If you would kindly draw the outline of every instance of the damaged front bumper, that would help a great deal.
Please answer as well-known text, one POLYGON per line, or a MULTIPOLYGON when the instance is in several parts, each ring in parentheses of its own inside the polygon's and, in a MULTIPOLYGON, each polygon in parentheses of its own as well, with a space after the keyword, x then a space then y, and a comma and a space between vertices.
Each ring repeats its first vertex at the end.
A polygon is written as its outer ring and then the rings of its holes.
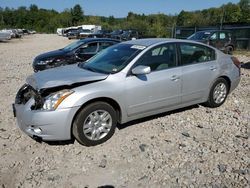
POLYGON ((40 138, 45 141, 66 140, 71 140, 71 127, 74 116, 79 108, 78 107, 63 109, 59 109, 54 111, 32 110, 30 109, 34 103, 34 99, 30 99, 26 104, 14 104, 13 107, 16 117, 17 124, 20 129, 29 136, 33 138, 40 138))
POLYGON ((74 116, 80 107, 65 108, 52 111, 41 110, 40 105, 41 107, 41 97, 33 88, 28 85, 24 85, 17 94, 15 102, 13 105, 13 112, 17 122, 18 127, 24 132, 31 137, 36 139, 48 141, 63 140, 67 140, 71 139, 71 127, 73 120, 74 116))

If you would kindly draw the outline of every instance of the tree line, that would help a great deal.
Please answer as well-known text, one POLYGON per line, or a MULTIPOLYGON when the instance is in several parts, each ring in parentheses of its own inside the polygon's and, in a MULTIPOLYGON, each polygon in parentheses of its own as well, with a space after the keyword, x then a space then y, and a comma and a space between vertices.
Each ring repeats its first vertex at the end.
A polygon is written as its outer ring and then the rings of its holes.
POLYGON ((240 0, 240 2, 236 4, 231 3, 225 4, 220 7, 194 11, 186 11, 182 10, 178 15, 167 15, 162 13, 147 15, 130 12, 128 14, 125 18, 116 18, 113 16, 106 17, 102 16, 95 16, 85 15, 82 7, 78 4, 73 7, 74 8, 66 9, 61 12, 40 8, 36 5, 32 4, 28 7, 22 6, 16 9, 5 7, 7 8, 0 8, 0 29, 7 28, 24 28, 36 30, 37 32, 48 33, 55 33, 57 28, 61 28, 79 25, 90 24, 97 25, 101 25, 103 29, 107 29, 111 30, 118 29, 136 29, 144 33, 144 35, 162 37, 170 37, 172 27, 179 26, 191 27, 198 26, 215 26, 224 23, 228 23, 232 24, 237 23, 241 23, 250 24, 250 0, 240 0))

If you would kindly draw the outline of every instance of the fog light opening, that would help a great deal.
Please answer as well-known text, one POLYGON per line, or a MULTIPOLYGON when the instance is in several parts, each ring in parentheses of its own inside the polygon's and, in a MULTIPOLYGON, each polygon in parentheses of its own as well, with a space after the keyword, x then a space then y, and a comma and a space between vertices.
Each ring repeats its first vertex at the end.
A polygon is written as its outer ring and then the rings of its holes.
POLYGON ((41 134, 42 133, 42 129, 38 127, 35 127, 34 125, 30 125, 32 126, 29 126, 28 131, 31 132, 35 133, 36 134, 41 134))
POLYGON ((43 131, 39 128, 34 128, 33 131, 37 134, 41 134, 42 132, 43 131))

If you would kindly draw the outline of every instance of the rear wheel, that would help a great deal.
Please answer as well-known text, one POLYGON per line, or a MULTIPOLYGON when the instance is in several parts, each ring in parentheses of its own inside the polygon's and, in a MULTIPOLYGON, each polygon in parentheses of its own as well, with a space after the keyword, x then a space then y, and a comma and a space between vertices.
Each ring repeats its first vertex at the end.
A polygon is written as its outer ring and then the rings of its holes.
POLYGON ((111 138, 115 131, 117 120, 116 112, 112 106, 107 103, 103 102, 97 102, 90 104, 82 109, 77 116, 73 124, 73 134, 77 141, 82 144, 88 146, 92 146, 100 144, 106 141, 110 138, 111 138))
POLYGON ((221 106, 225 101, 227 97, 229 89, 229 86, 227 81, 223 78, 220 78, 216 80, 216 81, 213 85, 210 91, 209 97, 207 102, 205 104, 208 106, 213 108, 221 106))

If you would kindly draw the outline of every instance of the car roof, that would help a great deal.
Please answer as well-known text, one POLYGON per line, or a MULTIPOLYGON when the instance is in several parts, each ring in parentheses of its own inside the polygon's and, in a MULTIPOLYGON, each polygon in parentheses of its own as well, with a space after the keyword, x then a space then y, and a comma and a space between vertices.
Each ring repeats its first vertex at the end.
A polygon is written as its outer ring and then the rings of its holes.
POLYGON ((107 41, 120 42, 119 40, 107 38, 86 38, 84 39, 80 39, 81 42, 87 42, 85 43, 90 42, 96 42, 107 41))
POLYGON ((196 42, 195 42, 187 40, 176 39, 166 38, 149 38, 145 39, 142 39, 132 40, 124 42, 123 42, 124 44, 139 45, 148 47, 149 46, 160 43, 165 42, 185 42, 198 43, 196 42))
POLYGON ((228 30, 201 30, 203 31, 199 31, 196 33, 205 32, 212 32, 210 33, 215 32, 231 32, 228 30))

